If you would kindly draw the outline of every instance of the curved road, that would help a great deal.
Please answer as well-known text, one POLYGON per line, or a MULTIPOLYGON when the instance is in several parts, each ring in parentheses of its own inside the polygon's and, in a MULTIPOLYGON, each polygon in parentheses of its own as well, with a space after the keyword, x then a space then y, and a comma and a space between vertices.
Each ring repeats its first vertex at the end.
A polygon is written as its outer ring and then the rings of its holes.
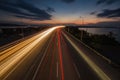
POLYGON ((38 33, 30 38, 26 39, 23 41, 13 46, 9 47, 6 49, 1 51, 0 54, 0 80, 118 80, 120 79, 118 70, 110 66, 107 61, 102 58, 83 44, 68 33, 63 30, 62 26, 58 27, 53 27, 39 33, 38 33))

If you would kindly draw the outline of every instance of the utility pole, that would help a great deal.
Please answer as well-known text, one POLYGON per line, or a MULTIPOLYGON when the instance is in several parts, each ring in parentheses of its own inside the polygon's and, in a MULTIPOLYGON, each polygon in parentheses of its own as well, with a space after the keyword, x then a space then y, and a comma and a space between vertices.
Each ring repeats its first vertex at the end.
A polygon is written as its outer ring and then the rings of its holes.
MULTIPOLYGON (((24 28, 25 27, 21 26, 21 33, 23 40, 24 38, 24 28)), ((23 24, 23 20, 24 21, 22 17, 21 22, 21 24, 23 24)))
MULTIPOLYGON (((83 27, 84 23, 84 18, 80 16, 81 20, 81 24, 83 27)), ((80 38, 81 42, 83 38, 83 30, 81 30, 81 38, 80 36, 81 40, 80 38)))
POLYGON ((23 39, 24 39, 24 30, 22 26, 21 30, 23 39))

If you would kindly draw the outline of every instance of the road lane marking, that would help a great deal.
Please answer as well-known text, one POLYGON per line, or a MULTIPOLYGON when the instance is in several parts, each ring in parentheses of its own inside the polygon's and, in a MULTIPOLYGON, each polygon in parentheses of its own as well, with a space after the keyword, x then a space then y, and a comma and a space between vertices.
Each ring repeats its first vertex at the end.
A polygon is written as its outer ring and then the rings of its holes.
POLYGON ((80 80, 80 74, 78 70, 76 65, 75 64, 74 62, 73 65, 77 74, 80 80))
POLYGON ((58 74, 59 76, 58 72, 59 74, 58 67, 58 61, 56 64, 56 75, 58 79, 58 74))

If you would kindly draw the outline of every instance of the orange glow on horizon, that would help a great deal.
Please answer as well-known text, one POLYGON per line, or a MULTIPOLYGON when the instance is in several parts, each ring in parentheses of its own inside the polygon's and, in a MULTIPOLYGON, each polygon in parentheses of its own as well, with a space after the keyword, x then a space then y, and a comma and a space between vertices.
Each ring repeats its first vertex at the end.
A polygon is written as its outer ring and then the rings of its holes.
POLYGON ((92 18, 88 17, 90 18, 85 17, 87 18, 82 18, 84 19, 82 23, 81 19, 75 19, 77 20, 69 19, 71 20, 67 19, 60 20, 58 19, 54 19, 41 21, 39 20, 35 20, 21 19, 23 20, 14 18, 15 21, 20 22, 26 23, 29 24, 72 24, 70 23, 75 24, 79 24, 77 25, 81 24, 79 25, 85 24, 83 25, 90 24, 95 24, 99 22, 108 21, 115 21, 112 19, 101 18, 97 18, 93 17, 95 18, 91 17, 92 18))

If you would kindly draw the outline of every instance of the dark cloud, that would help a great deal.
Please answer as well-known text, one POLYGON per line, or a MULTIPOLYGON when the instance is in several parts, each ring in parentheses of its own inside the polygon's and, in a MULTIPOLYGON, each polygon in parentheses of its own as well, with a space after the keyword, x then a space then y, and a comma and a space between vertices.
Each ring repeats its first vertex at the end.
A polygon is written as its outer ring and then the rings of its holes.
POLYGON ((109 18, 114 17, 120 17, 120 8, 118 8, 114 10, 105 9, 105 11, 104 9, 102 13, 98 13, 97 16, 98 17, 105 17, 109 18))
POLYGON ((57 12, 53 9, 55 8, 47 7, 46 11, 50 13, 55 12, 57 12))
POLYGON ((66 3, 70 3, 75 2, 75 0, 61 0, 66 3))
MULTIPOLYGON (((20 15, 13 15, 19 18, 22 18, 35 20, 46 20, 46 18, 43 16, 39 18, 39 17, 32 16, 20 15)), ((48 19, 48 17, 47 20, 51 20, 51 18, 48 19)))
POLYGON ((119 24, 120 26, 120 21, 102 21, 104 22, 99 22, 94 24, 94 23, 87 24, 87 25, 92 26, 104 26, 107 27, 105 26, 112 27, 120 27, 119 24))
POLYGON ((97 14, 97 11, 94 11, 90 13, 90 15, 94 15, 97 14))
POLYGON ((106 2, 108 0, 98 0, 96 4, 98 5, 106 2))
POLYGON ((29 3, 22 0, 18 1, 17 0, 15 5, 15 3, 10 3, 5 1, 1 1, 0 4, 0 9, 5 11, 17 14, 18 15, 14 15, 17 17, 29 19, 42 20, 47 20, 51 19, 52 15, 51 15, 44 10, 40 9, 36 7, 32 4, 29 3), (29 12, 27 12, 27 13, 22 10, 23 9, 29 12))
POLYGON ((34 15, 33 17, 35 17, 36 19, 36 17, 40 18, 41 21, 41 18, 44 19, 42 18, 47 19, 49 20, 52 16, 49 14, 44 10, 42 10, 38 8, 31 4, 27 3, 23 1, 22 1, 18 3, 19 6, 24 9, 28 11, 34 15))
POLYGON ((109 5, 115 3, 115 2, 119 2, 120 0, 98 0, 96 4, 98 5, 101 4, 105 4, 109 5))
POLYGON ((109 0, 105 3, 109 5, 110 4, 112 4, 118 1, 119 0, 109 0))

